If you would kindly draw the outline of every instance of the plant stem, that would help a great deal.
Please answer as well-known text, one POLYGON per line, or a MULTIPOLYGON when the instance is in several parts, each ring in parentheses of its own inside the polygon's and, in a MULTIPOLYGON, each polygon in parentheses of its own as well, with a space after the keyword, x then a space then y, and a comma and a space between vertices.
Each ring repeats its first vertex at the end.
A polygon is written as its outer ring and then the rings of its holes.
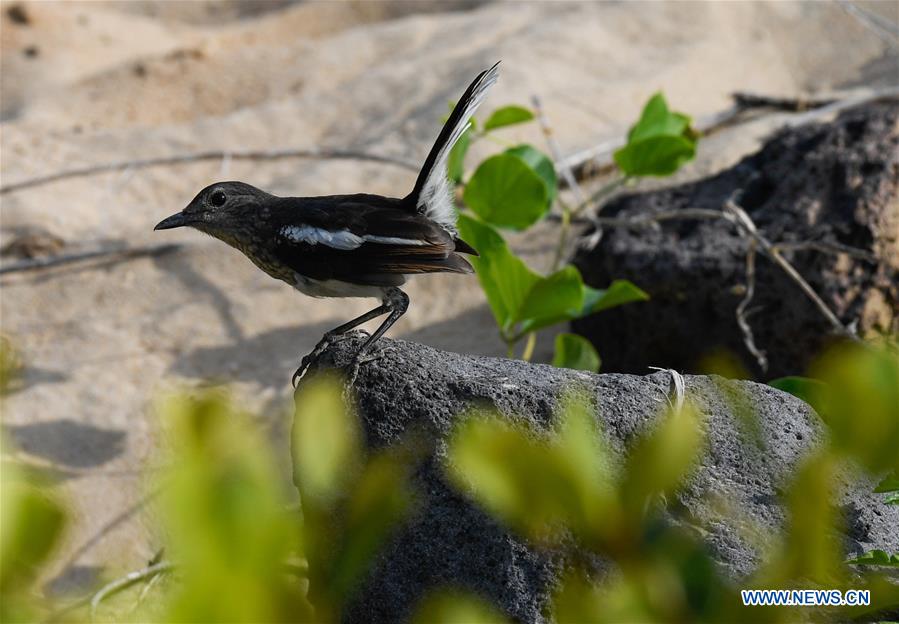
POLYGON ((601 187, 586 200, 575 206, 572 211, 572 215, 576 216, 581 214, 584 210, 591 206, 599 203, 620 187, 631 181, 631 176, 622 175, 601 187))
POLYGON ((571 223, 571 212, 567 205, 561 203, 562 210, 559 239, 555 251, 554 257, 550 271, 551 273, 557 271, 561 266, 567 246, 571 223))
POLYGON ((522 355, 521 359, 525 361, 530 361, 533 355, 534 350, 536 343, 536 332, 531 332, 527 334, 527 339, 522 355))

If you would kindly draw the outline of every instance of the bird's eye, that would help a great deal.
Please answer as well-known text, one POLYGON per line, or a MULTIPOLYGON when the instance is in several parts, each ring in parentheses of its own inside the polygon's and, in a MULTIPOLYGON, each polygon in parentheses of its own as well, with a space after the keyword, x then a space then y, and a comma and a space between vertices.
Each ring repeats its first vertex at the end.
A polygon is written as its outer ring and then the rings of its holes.
POLYGON ((209 198, 209 202, 211 206, 218 207, 223 206, 226 202, 226 196, 224 192, 220 191, 214 191, 209 198))

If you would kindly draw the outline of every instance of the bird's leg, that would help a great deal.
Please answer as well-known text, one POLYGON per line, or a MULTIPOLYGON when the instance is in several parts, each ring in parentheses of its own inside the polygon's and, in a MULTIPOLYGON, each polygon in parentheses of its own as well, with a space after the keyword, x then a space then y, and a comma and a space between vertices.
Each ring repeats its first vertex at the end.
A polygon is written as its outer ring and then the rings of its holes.
POLYGON ((385 291, 384 305, 390 312, 388 316, 376 330, 360 347, 353 359, 351 371, 347 386, 352 387, 358 374, 359 368, 362 363, 378 359, 381 355, 366 355, 376 341, 407 311, 409 304, 409 297, 398 288, 393 287, 385 291))
POLYGON ((294 388, 297 386, 298 381, 304 374, 308 368, 324 351, 335 337, 339 336, 372 319, 391 311, 387 304, 383 303, 382 305, 325 333, 323 337, 316 346, 313 351, 303 357, 299 368, 293 374, 291 382, 294 388))
POLYGON ((388 316, 384 321, 366 341, 362 345, 356 355, 357 358, 364 353, 407 311, 409 304, 409 298, 401 289, 392 287, 385 290, 385 293, 382 307, 386 307, 389 312, 388 316))

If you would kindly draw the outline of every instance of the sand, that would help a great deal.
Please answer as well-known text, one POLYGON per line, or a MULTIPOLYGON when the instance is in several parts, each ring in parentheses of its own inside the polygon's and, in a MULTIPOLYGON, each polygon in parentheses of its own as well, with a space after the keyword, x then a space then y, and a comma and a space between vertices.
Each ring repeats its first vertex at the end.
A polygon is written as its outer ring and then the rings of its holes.
MULTIPOLYGON (((350 148, 421 161, 439 129, 439 119, 477 71, 502 58, 502 77, 484 110, 541 96, 564 154, 622 135, 649 95, 661 88, 675 108, 699 117, 727 108, 731 92, 739 90, 787 96, 896 77, 896 61, 883 42, 833 3, 328 3, 246 2, 26 3, 11 17, 12 2, 2 5, 2 183, 9 183, 71 167, 213 149, 350 148)), ((240 179, 279 194, 308 195, 362 191, 403 196, 413 183, 413 172, 383 164, 295 159, 270 162, 207 162, 67 180, 2 196, 0 246, 34 230, 49 232, 73 251, 117 241, 137 246, 173 242, 184 247, 163 257, 92 263, 6 276, 0 281, 0 324, 25 361, 21 386, 2 405, 5 432, 30 461, 54 465, 76 518, 52 569, 49 590, 77 589, 122 570, 139 567, 163 545, 143 500, 160 443, 153 401, 164 389, 213 381, 229 383, 236 398, 258 412, 282 450, 290 395, 288 380, 297 362, 325 330, 371 307, 366 300, 311 300, 268 278, 227 246, 193 231, 152 232, 154 223, 183 207, 200 188, 218 179, 240 179)), ((411 309, 390 334, 458 352, 499 355, 506 352, 473 276, 429 276, 410 283, 411 309)), ((719 170, 754 148, 770 125, 757 125, 711 138, 680 179, 719 170)), ((554 235, 550 225, 513 238, 514 246, 538 269, 548 267, 554 235)), ((544 144, 536 126, 504 130, 503 139, 544 144)), ((552 330, 541 335, 535 359, 551 359, 552 330)), ((483 143, 469 164, 495 148, 483 143)), ((889 16, 889 4, 865 5, 889 16)))

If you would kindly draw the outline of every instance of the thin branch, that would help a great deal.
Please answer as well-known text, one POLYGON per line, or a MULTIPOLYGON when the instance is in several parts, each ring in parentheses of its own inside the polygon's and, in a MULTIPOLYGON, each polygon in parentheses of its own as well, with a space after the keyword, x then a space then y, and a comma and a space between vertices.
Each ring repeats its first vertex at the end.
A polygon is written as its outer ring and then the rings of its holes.
POLYGON ((808 250, 837 255, 843 254, 872 263, 877 263, 878 260, 874 254, 867 251, 839 243, 823 241, 790 241, 786 242, 773 243, 773 246, 776 250, 784 252, 801 251, 808 250))
POLYGON ((94 594, 90 602, 90 618, 91 622, 96 621, 96 614, 100 604, 103 600, 145 579, 148 579, 160 574, 166 573, 174 569, 175 565, 173 563, 163 561, 129 573, 122 577, 106 585, 94 594))
POLYGON ((745 234, 755 240, 763 253, 773 261, 803 290, 834 328, 841 334, 853 340, 858 340, 857 335, 845 326, 802 276, 798 272, 783 256, 780 251, 761 234, 749 215, 732 199, 728 199, 725 205, 725 212, 734 223, 745 232, 745 234))
POLYGON ((248 160, 255 161, 268 161, 295 158, 302 158, 328 160, 358 160, 390 164, 413 171, 418 171, 419 165, 397 157, 368 153, 355 150, 331 149, 312 149, 255 150, 243 151, 232 151, 216 150, 171 156, 108 163, 67 170, 27 179, 0 187, 0 195, 15 192, 61 180, 89 176, 116 171, 147 168, 213 160, 218 161, 248 160))
POLYGON ((790 112, 803 112, 832 104, 836 100, 832 97, 827 98, 809 97, 775 97, 745 92, 736 92, 731 95, 736 105, 743 110, 758 108, 764 108, 790 112))
POLYGON ((19 272, 39 269, 73 263, 98 258, 113 256, 119 256, 123 259, 130 259, 147 256, 157 257, 179 250, 183 245, 168 243, 164 244, 139 247, 116 246, 86 251, 22 260, 0 267, 0 274, 19 272))
POLYGON ((753 332, 748 322, 747 311, 755 292, 755 261, 757 244, 755 240, 751 238, 746 255, 746 278, 745 293, 743 298, 738 305, 735 312, 737 322, 743 335, 746 348, 755 358, 762 372, 766 373, 769 365, 766 355, 755 343, 753 332))
POLYGON ((586 200, 586 196, 573 173, 572 168, 565 163, 558 145, 554 137, 552 127, 550 126, 543 109, 541 99, 536 95, 532 95, 532 102, 538 123, 544 136, 553 161, 560 176, 565 182, 568 187, 572 190, 578 203, 582 203, 586 200))
POLYGON ((608 226, 625 228, 632 227, 653 227, 660 222, 672 220, 716 220, 725 219, 724 215, 720 210, 702 209, 682 209, 678 210, 662 211, 651 214, 634 217, 615 218, 597 217, 595 221, 608 226))
POLYGON ((895 24, 868 10, 848 0, 837 0, 837 2, 844 11, 856 19, 865 27, 871 31, 886 44, 895 50, 899 48, 899 28, 895 24))

